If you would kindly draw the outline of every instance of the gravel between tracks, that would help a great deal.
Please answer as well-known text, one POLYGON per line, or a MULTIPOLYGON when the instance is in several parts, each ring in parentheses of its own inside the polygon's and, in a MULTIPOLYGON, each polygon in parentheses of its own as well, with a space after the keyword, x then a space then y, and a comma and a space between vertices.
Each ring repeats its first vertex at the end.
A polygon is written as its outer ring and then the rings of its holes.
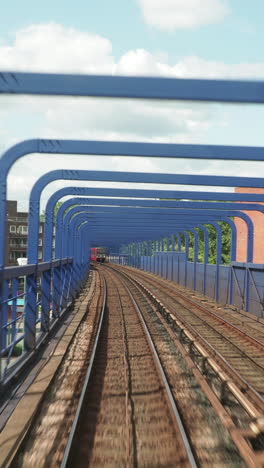
POLYGON ((121 283, 106 272, 108 293, 106 314, 99 343, 99 351, 96 355, 94 369, 87 393, 89 396, 83 409, 76 443, 74 445, 74 454, 70 464, 81 468, 87 466, 126 467, 185 467, 189 466, 181 439, 176 433, 164 395, 164 391, 153 362, 153 357, 131 300, 121 283))

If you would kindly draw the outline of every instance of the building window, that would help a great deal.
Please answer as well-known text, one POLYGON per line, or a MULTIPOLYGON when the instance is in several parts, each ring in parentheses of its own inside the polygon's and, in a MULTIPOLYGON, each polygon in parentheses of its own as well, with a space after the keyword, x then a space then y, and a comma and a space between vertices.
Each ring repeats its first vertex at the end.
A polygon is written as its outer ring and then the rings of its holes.
POLYGON ((42 246, 42 239, 39 239, 38 244, 40 246, 42 246))
POLYGON ((15 247, 16 245, 16 239, 10 239, 10 245, 11 247, 15 247))
POLYGON ((16 226, 14 225, 10 225, 10 233, 16 233, 16 226))
POLYGON ((38 259, 41 260, 42 258, 42 252, 40 249, 38 252, 38 259))
POLYGON ((28 226, 20 226, 18 227, 18 231, 20 234, 24 234, 24 235, 28 234, 28 226))
POLYGON ((27 247, 27 239, 21 239, 21 247, 27 247))
POLYGON ((18 251, 11 251, 9 255, 10 261, 15 262, 18 260, 16 259, 24 256, 23 253, 22 253, 18 251))

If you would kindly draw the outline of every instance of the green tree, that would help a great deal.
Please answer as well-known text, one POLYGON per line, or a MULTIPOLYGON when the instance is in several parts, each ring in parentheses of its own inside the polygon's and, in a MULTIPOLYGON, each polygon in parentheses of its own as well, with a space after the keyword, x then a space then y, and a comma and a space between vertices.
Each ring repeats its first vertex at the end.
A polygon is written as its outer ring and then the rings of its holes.
MULTIPOLYGON (((221 264, 230 264, 231 233, 231 228, 227 223, 220 221, 218 224, 220 225, 222 233, 222 243, 221 264)), ((216 264, 216 231, 214 227, 210 224, 205 225, 209 233, 209 248, 208 257, 209 263, 216 264)), ((199 239, 199 244, 198 259, 199 263, 204 261, 204 254, 203 250, 204 244, 204 234, 200 229, 196 229, 198 233, 199 239)), ((194 260, 194 234, 190 232, 189 235, 189 260, 192 261, 194 260)))
MULTIPOLYGON (((57 214, 58 210, 62 204, 64 202, 60 202, 60 201, 56 203, 54 210, 54 219, 56 219, 57 214)), ((40 221, 43 222, 45 221, 45 210, 42 210, 42 213, 40 215, 40 221)))

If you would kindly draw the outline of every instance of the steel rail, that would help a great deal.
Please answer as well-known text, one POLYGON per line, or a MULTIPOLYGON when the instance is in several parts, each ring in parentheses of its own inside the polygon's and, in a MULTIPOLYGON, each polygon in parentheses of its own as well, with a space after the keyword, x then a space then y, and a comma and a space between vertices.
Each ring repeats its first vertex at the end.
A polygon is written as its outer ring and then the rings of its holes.
POLYGON ((72 426, 65 449, 64 454, 60 467, 65 468, 70 465, 68 465, 69 460, 73 442, 74 438, 77 428, 84 401, 85 396, 90 378, 95 356, 100 335, 105 311, 106 299, 107 288, 105 278, 103 281, 104 287, 103 302, 101 310, 101 314, 100 319, 98 326, 94 344, 89 364, 84 382, 82 391, 79 400, 75 416, 73 421, 72 426))
MULTIPOLYGON (((214 313, 213 311, 209 311, 203 306, 183 295, 183 293, 177 291, 177 296, 179 296, 182 301, 187 303, 206 313, 208 316, 212 315, 216 320, 225 325, 230 329, 235 331, 238 335, 243 337, 247 341, 254 345, 263 352, 264 350, 264 344, 245 332, 235 325, 214 313)), ((200 316, 194 311, 187 308, 185 304, 179 301, 178 298, 174 298, 174 296, 168 298, 175 300, 184 308, 191 313, 196 317, 210 329, 214 332, 223 337, 223 334, 216 329, 214 324, 207 323, 205 319, 200 316)), ((244 356, 249 360, 256 366, 263 370, 264 370, 264 366, 256 362, 255 362, 253 358, 249 356, 228 338, 225 335, 225 340, 231 344, 235 348, 244 356)), ((174 292, 173 289, 164 287, 163 290, 175 293, 174 292)), ((187 321, 183 316, 179 320, 187 321)), ((196 331, 198 334, 200 333, 196 331)))
MULTIPOLYGON (((176 318, 144 285, 134 278, 131 277, 122 271, 120 274, 127 278, 134 286, 145 293, 149 298, 151 302, 156 304, 157 308, 157 314, 162 320, 165 327, 169 333, 193 374, 204 391, 213 406, 218 413, 224 425, 228 430, 234 442, 245 460, 251 468, 256 467, 258 462, 263 462, 264 458, 263 452, 257 452, 252 449, 246 439, 254 438, 263 431, 263 423, 264 419, 263 414, 259 413, 246 398, 242 391, 239 390, 236 385, 230 381, 228 377, 212 358, 207 353, 205 349, 193 340, 193 336, 185 329, 181 325, 176 318), (231 417, 224 407, 212 388, 211 388, 197 365, 189 353, 181 342, 181 339, 176 337, 174 327, 171 329, 168 323, 168 317, 181 328, 189 339, 190 344, 195 346, 199 353, 203 356, 219 378, 229 389, 241 405, 252 418, 248 429, 240 429, 236 427, 231 417), (167 323, 163 321, 167 318, 167 323)), ((116 271, 114 267, 108 267, 110 268, 116 271)))
MULTIPOLYGON (((264 344, 251 335, 246 332, 239 327, 238 327, 227 320, 221 317, 213 311, 208 311, 205 306, 201 305, 197 302, 187 297, 181 292, 177 290, 177 295, 184 301, 204 312, 208 315, 212 315, 216 320, 225 325, 230 329, 235 331, 239 335, 243 337, 246 341, 254 345, 258 349, 264 352, 264 344)), ((228 338, 225 336, 225 340, 229 342, 233 347, 238 349, 241 354, 242 354, 256 366, 264 370, 264 368, 260 363, 255 362, 253 358, 249 356, 228 338)), ((191 313, 200 320, 205 323, 207 327, 208 327, 221 336, 223 336, 213 325, 208 323, 202 318, 194 311, 190 310, 191 313)), ((192 327, 194 326, 190 325, 184 317, 179 317, 177 316, 179 320, 183 322, 188 324, 188 326, 192 327)), ((173 288, 165 287, 162 289, 171 292, 175 295, 175 291, 173 288)), ((183 307, 189 310, 186 305, 181 303, 177 298, 171 297, 183 307)), ((196 330, 193 331, 198 334, 196 335, 200 336, 200 333, 196 330)), ((216 349, 215 352, 220 354, 216 349)), ((155 280, 150 280, 155 282, 155 280)))
MULTIPOLYGON (((212 315, 215 319, 224 324, 229 328, 234 330, 249 342, 262 351, 264 351, 264 344, 256 338, 249 333, 245 331, 238 326, 230 322, 212 310, 208 311, 209 310, 205 306, 185 295, 177 288, 177 291, 175 291, 175 288, 171 288, 168 286, 165 288, 164 286, 163 290, 165 289, 173 293, 177 292, 177 296, 178 296, 191 305, 197 308, 208 315, 208 314, 212 315)), ((192 311, 193 314, 197 315, 196 313, 192 311)), ((248 318, 248 312, 246 316, 248 318)), ((202 317, 198 316, 200 319, 202 317)), ((137 274, 140 276, 140 273, 137 274)), ((186 307, 183 305, 182 303, 183 307, 186 307)), ((251 318, 254 319, 254 317, 251 318)))
MULTIPOLYGON (((206 347, 213 355, 216 360, 217 357, 223 367, 224 365, 227 373, 233 377, 235 376, 240 383, 242 390, 242 394, 245 390, 245 388, 250 391, 252 399, 257 401, 257 403, 262 407, 264 401, 262 395, 242 376, 240 374, 222 355, 215 347, 204 338, 200 332, 196 330, 193 326, 188 323, 186 319, 180 317, 173 312, 171 312, 156 298, 161 308, 164 308, 165 311, 174 318, 189 340, 191 340, 196 347, 199 353, 199 345, 196 343, 195 338, 199 340, 202 346, 206 347)), ((261 369, 263 368, 258 364, 250 357, 245 354, 242 350, 238 350, 255 364, 255 365, 261 369)), ((144 289, 151 295, 153 295, 142 283, 138 282, 139 285, 144 289)), ((237 348, 231 341, 227 339, 227 341, 237 348)), ((224 336, 222 334, 218 332, 220 336, 224 336)), ((251 405, 246 404, 247 408, 251 405)), ((237 399, 239 394, 235 395, 237 399)), ((134 279, 134 281, 138 281, 134 279)), ((223 380, 223 378, 219 377, 223 380)), ((244 393, 243 398, 244 400, 244 393)))
MULTIPOLYGON (((215 312, 212 310, 209 312, 207 308, 196 301, 186 296, 181 292, 177 290, 177 296, 178 296, 191 305, 195 306, 198 309, 204 312, 208 315, 209 314, 213 316, 214 318, 220 322, 225 324, 228 328, 233 329, 240 335, 244 338, 249 342, 250 342, 260 349, 262 351, 264 351, 264 344, 260 341, 248 333, 245 333, 243 329, 242 329, 238 326, 234 324, 233 324, 224 318, 220 316, 215 312)), ((172 292, 174 292, 172 288, 167 287, 166 289, 172 292)), ((197 315, 196 313, 192 311, 195 315, 197 315)))
MULTIPOLYGON (((245 389, 251 394, 251 398, 256 401, 259 407, 263 408, 263 396, 257 391, 254 388, 244 377, 240 375, 238 371, 226 360, 216 348, 212 345, 191 325, 184 318, 176 316, 167 309, 162 303, 147 287, 134 277, 132 279, 129 274, 124 273, 124 275, 128 276, 130 280, 136 283, 139 287, 145 291, 147 295, 153 299, 161 310, 162 310, 174 320, 187 337, 193 344, 196 347, 197 351, 201 353, 202 345, 208 350, 206 354, 211 353, 215 359, 218 359, 229 376, 231 375, 234 381, 234 375, 242 389, 236 388, 238 389, 233 388, 234 383, 230 382, 230 378, 224 380, 223 368, 221 373, 218 368, 219 378, 229 385, 232 393, 234 394, 235 398, 239 400, 241 404, 245 406, 246 411, 255 419, 262 418, 263 414, 256 410, 245 396, 245 389)), ((213 361, 212 357, 207 355, 206 357, 213 361)), ((212 364, 216 367, 217 365, 212 364)))
POLYGON ((132 401, 131 388, 131 371, 129 361, 129 354, 127 338, 127 333, 124 316, 124 308, 122 304, 121 295, 118 287, 116 284, 116 288, 120 311, 122 333, 122 337, 124 352, 125 379, 127 388, 126 391, 126 422, 127 426, 128 438, 126 446, 127 452, 127 464, 133 466, 137 466, 137 451, 135 446, 135 435, 136 433, 134 419, 134 410, 132 401), (129 437, 132 432, 133 436, 129 437), (132 426, 132 431, 130 430, 132 426), (130 440, 133 438, 134 440, 130 440))
MULTIPOLYGON (((132 401, 130 388, 131 378, 131 374, 129 362, 127 336, 126 327, 124 318, 123 307, 121 299, 121 295, 118 287, 116 286, 117 297, 120 309, 121 324, 122 332, 122 337, 124 353, 125 380, 127 386, 126 393, 126 419, 128 434, 128 438, 126 447, 128 456, 127 466, 137 466, 136 454, 136 450, 133 441, 131 442, 130 431, 131 433, 131 425, 132 427, 132 433, 135 434, 134 415, 133 404, 132 406, 131 401, 132 401)), ((105 272, 101 275, 105 278, 105 272)))
MULTIPOLYGON (((162 383, 165 390, 166 398, 169 404, 169 408, 176 425, 176 429, 180 432, 181 437, 187 454, 191 467, 194 468, 198 466, 194 457, 183 423, 169 384, 155 346, 142 313, 137 303, 127 285, 122 279, 119 279, 122 283, 128 294, 134 306, 141 323, 143 329, 145 334, 152 354, 154 358, 154 362, 162 383)), ((115 273, 119 275, 126 276, 121 273, 115 270, 115 273)))
MULTIPOLYGON (((257 453, 252 450, 247 441, 247 438, 255 437, 262 430, 262 426, 257 421, 253 423, 249 424, 249 429, 243 429, 237 428, 231 416, 224 407, 222 402, 216 395, 214 391, 210 386, 202 372, 197 366, 193 358, 190 353, 186 353, 186 349, 180 339, 181 338, 176 337, 174 330, 165 318, 168 313, 165 308, 162 312, 157 311, 157 315, 160 319, 175 345, 180 352, 188 367, 193 374, 202 389, 216 411, 222 422, 230 434, 230 435, 242 456, 249 465, 255 468, 256 465, 257 453)), ((189 344, 193 344, 191 340, 189 344)), ((176 321, 175 317, 173 321, 176 321)))

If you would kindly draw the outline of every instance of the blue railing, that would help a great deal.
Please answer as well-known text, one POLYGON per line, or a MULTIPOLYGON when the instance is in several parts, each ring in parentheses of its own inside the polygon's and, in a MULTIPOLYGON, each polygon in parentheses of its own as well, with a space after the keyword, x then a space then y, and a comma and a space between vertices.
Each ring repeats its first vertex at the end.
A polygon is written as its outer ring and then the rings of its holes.
POLYGON ((28 265, 16 267, 7 267, 2 270, 1 278, 3 295, 0 305, 1 311, 1 380, 5 380, 12 371, 13 365, 24 359, 30 349, 27 342, 31 343, 34 340, 36 348, 50 330, 55 322, 72 302, 76 295, 76 290, 73 290, 72 284, 73 270, 71 258, 45 262, 34 265, 28 265), (26 307, 32 303, 32 296, 37 297, 36 306, 32 309, 26 307), (55 295, 54 284, 54 279, 56 275, 59 279, 57 286, 58 290, 55 295), (50 277, 48 282, 44 280, 44 275, 50 277), (30 315, 25 314, 26 309, 30 311, 30 315))

